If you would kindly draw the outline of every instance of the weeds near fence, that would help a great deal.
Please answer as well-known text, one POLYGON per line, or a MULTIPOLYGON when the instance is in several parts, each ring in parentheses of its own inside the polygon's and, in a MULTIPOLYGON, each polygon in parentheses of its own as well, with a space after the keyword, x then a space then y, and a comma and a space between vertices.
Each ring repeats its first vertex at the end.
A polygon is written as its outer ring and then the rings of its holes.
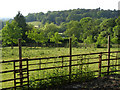
POLYGON ((90 69, 86 68, 87 69, 82 69, 82 70, 81 72, 78 68, 74 68, 72 71, 76 74, 73 74, 69 77, 71 77, 71 80, 69 80, 68 70, 67 70, 64 68, 60 69, 56 69, 52 71, 54 72, 48 72, 46 75, 47 78, 43 80, 36 81, 36 78, 39 78, 40 75, 39 72, 35 75, 38 77, 31 77, 30 82, 30 88, 33 89, 38 88, 36 89, 40 88, 38 89, 47 88, 53 88, 58 87, 56 88, 61 88, 61 86, 63 86, 69 83, 77 82, 81 83, 79 82, 82 82, 95 78, 95 72, 90 71, 90 69))

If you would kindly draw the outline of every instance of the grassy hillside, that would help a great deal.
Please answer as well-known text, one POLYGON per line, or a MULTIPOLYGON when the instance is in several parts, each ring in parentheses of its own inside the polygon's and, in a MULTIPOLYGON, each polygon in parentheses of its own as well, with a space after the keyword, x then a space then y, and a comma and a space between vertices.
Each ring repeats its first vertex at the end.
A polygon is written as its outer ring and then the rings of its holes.
POLYGON ((34 21, 32 22, 27 22, 27 24, 31 24, 35 26, 40 26, 41 24, 42 23, 38 21, 34 21))

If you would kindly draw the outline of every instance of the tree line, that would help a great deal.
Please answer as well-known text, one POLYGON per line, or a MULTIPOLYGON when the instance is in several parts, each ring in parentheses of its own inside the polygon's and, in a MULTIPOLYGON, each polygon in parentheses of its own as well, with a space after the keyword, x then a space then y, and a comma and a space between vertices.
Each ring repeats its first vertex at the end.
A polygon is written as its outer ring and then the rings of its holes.
MULTIPOLYGON (((13 46, 13 45, 17 44, 18 37, 23 39, 22 42, 24 45, 29 43, 31 42, 40 44, 42 46, 48 46, 52 43, 54 43, 54 45, 60 45, 64 44, 64 41, 68 39, 70 38, 68 37, 72 37, 73 45, 77 45, 79 43, 86 43, 88 44, 95 43, 97 47, 101 46, 102 44, 106 44, 107 42, 107 36, 110 35, 111 37, 111 41, 114 45, 115 44, 119 43, 120 21, 120 17, 106 18, 100 18, 84 17, 79 20, 71 20, 66 22, 62 22, 59 24, 57 24, 53 22, 46 22, 41 24, 39 28, 35 28, 33 25, 29 24, 26 23, 27 19, 19 12, 18 13, 11 22, 7 22, 3 29, 2 30, 2 45, 5 46, 9 45, 13 46)), ((98 17, 97 15, 96 17, 98 17)), ((75 16, 74 18, 76 18, 75 16)))
POLYGON ((52 11, 54 12, 49 11, 46 13, 41 12, 39 13, 30 13, 26 16, 26 20, 27 22, 38 21, 42 22, 44 25, 47 21, 47 23, 53 23, 59 25, 63 22, 68 22, 72 20, 76 21, 80 21, 81 19, 85 17, 97 18, 101 19, 99 18, 113 18, 118 17, 118 11, 116 10, 104 10, 99 8, 95 9, 81 9, 77 8, 79 9, 68 10, 58 11, 52 11))

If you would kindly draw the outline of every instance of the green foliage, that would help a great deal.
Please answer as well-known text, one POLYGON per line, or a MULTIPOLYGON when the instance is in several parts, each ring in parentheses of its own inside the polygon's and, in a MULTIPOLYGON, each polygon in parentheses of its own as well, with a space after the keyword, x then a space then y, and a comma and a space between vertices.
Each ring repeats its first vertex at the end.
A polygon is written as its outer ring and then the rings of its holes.
POLYGON ((115 11, 110 10, 106 10, 100 9, 96 8, 98 9, 75 9, 71 10, 57 11, 52 11, 54 12, 49 11, 46 13, 41 12, 37 13, 30 13, 26 16, 26 20, 27 22, 38 21, 42 22, 44 24, 47 22, 52 23, 52 22, 58 25, 59 25, 63 22, 65 22, 65 23, 73 20, 76 21, 80 21, 82 18, 87 17, 96 18, 94 19, 99 18, 100 20, 101 16, 103 18, 114 18, 118 16, 118 11, 114 10, 115 11))
MULTIPOLYGON (((34 20, 33 21, 39 21, 43 23, 43 30, 47 31, 46 32, 46 36, 49 38, 54 35, 55 32, 64 32, 64 37, 70 37, 74 35, 77 39, 77 41, 89 43, 97 42, 97 43, 99 42, 101 37, 103 36, 107 37, 108 33, 113 39, 115 36, 116 31, 112 28, 115 28, 119 23, 119 18, 116 18, 117 14, 117 12, 115 9, 114 11, 110 10, 105 10, 99 8, 95 9, 78 9, 62 11, 52 11, 54 12, 49 11, 45 14, 41 12, 39 13, 29 14, 26 18, 29 22, 29 15, 31 18, 32 16, 34 20), (106 34, 101 36, 102 35, 98 35, 102 33, 103 33, 106 32, 106 34), (60 25, 56 28, 55 24, 60 25), (89 38, 90 36, 90 40, 89 38), (37 17, 37 20, 36 19, 37 17), (46 23, 48 24, 45 24, 46 23)), ((114 41, 115 39, 113 41, 113 43, 116 43, 118 41, 114 41)), ((101 43, 107 43, 105 42, 107 41, 103 42, 101 43)))
POLYGON ((29 41, 28 40, 26 33, 25 35, 26 31, 27 31, 32 27, 29 27, 26 23, 26 21, 23 15, 19 12, 18 13, 14 18, 14 21, 13 19, 10 23, 10 21, 6 22, 6 26, 4 26, 4 28, 2 30, 2 35, 3 39, 2 37, 3 43, 2 42, 3 46, 9 45, 13 46, 13 44, 17 44, 18 42, 18 38, 22 38, 22 40, 24 43, 29 41))
MULTIPOLYGON (((34 42, 39 43, 46 46, 50 44, 48 43, 55 42, 55 44, 60 44, 64 42, 59 42, 65 38, 73 37, 75 40, 73 38, 73 45, 77 44, 78 42, 87 44, 96 43, 96 46, 98 46, 102 44, 106 44, 107 42, 107 36, 109 35, 111 36, 111 40, 113 44, 119 42, 119 34, 120 30, 119 23, 119 19, 120 17, 116 18, 115 19, 116 13, 117 11, 106 10, 96 9, 74 9, 76 10, 60 11, 54 11, 52 12, 50 11, 45 14, 41 12, 40 13, 28 14, 28 16, 26 16, 26 20, 25 21, 25 17, 19 12, 18 13, 14 18, 14 20, 17 24, 16 25, 12 26, 13 27, 8 27, 8 29, 11 28, 11 30, 14 28, 15 30, 12 30, 11 32, 18 31, 22 37, 18 35, 19 36, 11 37, 16 39, 19 37, 21 37, 24 41, 24 45, 28 44, 30 42, 34 42), (27 23, 26 25, 26 21, 33 21, 35 22, 29 22, 29 26, 27 23), (36 29, 35 26, 38 26, 36 29), (14 26, 17 27, 15 29, 14 26), (61 35, 58 34, 61 33, 61 35), (16 29, 19 28, 17 30, 16 29), (31 25, 32 24, 34 25, 31 25), (20 29, 22 30, 19 30, 20 29)), ((7 38, 9 36, 5 36, 3 33, 4 37, 3 43, 4 45, 11 44, 16 44, 16 41, 11 41, 13 40, 7 41, 4 39, 5 37, 7 38), (11 42, 13 43, 8 43, 11 42)), ((13 22, 9 23, 12 24, 13 24, 13 22)), ((16 33, 18 32, 14 32, 16 33)))
POLYGON ((120 15, 115 21, 117 25, 120 25, 120 15))
POLYGON ((118 25, 113 28, 114 35, 113 33, 114 37, 117 36, 118 37, 120 33, 120 26, 118 25))
MULTIPOLYGON (((60 88, 61 86, 69 84, 69 80, 70 80, 68 76, 64 76, 68 74, 68 70, 67 70, 64 68, 60 69, 56 69, 52 71, 54 72, 48 72, 46 75, 47 79, 45 80, 41 80, 37 82, 34 80, 38 77, 38 78, 40 78, 39 75, 40 77, 39 73, 35 76, 37 76, 35 79, 35 77, 31 77, 30 82, 30 88, 33 89, 33 88, 36 89, 36 88, 39 89, 48 89, 53 88, 51 89, 56 88, 60 88)), ((83 68, 82 73, 81 72, 78 68, 74 68, 73 72, 77 74, 69 76, 71 77, 71 83, 74 82, 82 82, 90 80, 94 78, 94 73, 89 70, 86 70, 86 72, 83 68)))
POLYGON ((65 32, 64 31, 65 35, 66 35, 70 37, 73 36, 74 33, 75 37, 79 38, 81 33, 82 33, 81 26, 79 22, 77 21, 69 21, 71 22, 67 23, 67 28, 65 32))
POLYGON ((56 25, 52 23, 48 24, 49 23, 46 23, 43 28, 42 28, 48 38, 51 38, 52 35, 54 35, 54 33, 59 31, 59 27, 56 25))
POLYGON ((118 44, 119 41, 117 40, 119 40, 118 37, 113 37, 111 40, 112 43, 117 44, 118 44))
POLYGON ((18 13, 14 18, 14 19, 18 24, 18 25, 22 30, 21 34, 22 32, 22 39, 26 41, 26 43, 28 39, 27 38, 26 34, 25 34, 27 30, 28 32, 28 29, 25 18, 19 11, 18 13))
POLYGON ((26 33, 27 37, 30 38, 30 39, 36 41, 34 42, 45 44, 43 43, 47 42, 47 37, 46 39, 45 35, 43 31, 38 31, 36 28, 32 27, 32 29, 27 32, 26 33))
MULTIPOLYGON (((82 33, 80 35, 79 39, 83 41, 87 39, 88 36, 92 35, 93 37, 97 35, 98 33, 98 28, 99 30, 97 23, 96 25, 96 20, 93 19, 89 17, 84 17, 86 18, 82 18, 80 21, 82 28, 82 33)), ((93 40, 94 42, 94 39, 93 40)))
POLYGON ((98 45, 107 44, 107 38, 106 31, 104 31, 100 33, 97 39, 96 45, 97 44, 98 45))
POLYGON ((77 42, 78 44, 77 39, 74 34, 71 36, 72 40, 72 46, 77 46, 77 42))
POLYGON ((80 21, 81 24, 84 25, 93 19, 89 17, 84 17, 86 18, 82 18, 80 21))
POLYGON ((57 44, 61 44, 60 40, 62 40, 61 34, 60 36, 58 33, 59 32, 55 32, 54 36, 53 34, 52 37, 51 36, 50 41, 55 42, 57 44))
POLYGON ((61 22, 62 24, 62 18, 60 17, 56 17, 55 20, 56 24, 59 25, 60 25, 61 22))
POLYGON ((88 38, 84 40, 84 43, 90 44, 94 42, 91 34, 90 36, 86 37, 88 38))
POLYGON ((116 25, 115 20, 116 19, 110 18, 109 19, 105 19, 100 25, 102 31, 105 31, 103 30, 107 31, 109 29, 107 28, 114 27, 116 25))
POLYGON ((14 43, 17 44, 18 42, 18 38, 21 38, 22 37, 22 33, 20 32, 22 32, 22 28, 19 27, 17 22, 13 20, 11 23, 7 22, 6 25, 2 30, 2 37, 3 43, 1 44, 5 45, 9 44, 13 45, 14 43))
POLYGON ((67 73, 67 71, 63 69, 63 72, 61 69, 59 72, 59 69, 55 69, 55 70, 52 71, 54 72, 48 72, 46 75, 47 79, 46 80, 42 80, 37 82, 36 83, 35 78, 41 78, 39 77, 40 75, 41 74, 37 73, 36 77, 31 77, 30 81, 30 85, 31 89, 35 88, 33 89, 38 88, 39 89, 52 88, 59 87, 60 86, 68 83, 69 78, 66 76, 63 75, 66 75, 67 73), (52 77, 56 77, 57 78, 52 78, 52 77), (65 76, 63 77, 59 77, 61 76, 65 76))
POLYGON ((84 69, 83 68, 81 72, 79 69, 75 68, 73 70, 74 73, 76 73, 76 75, 72 75, 71 77, 73 82, 83 82, 88 81, 96 77, 93 76, 96 74, 89 69, 88 68, 87 66, 86 70, 84 69))
POLYGON ((24 28, 26 27, 26 21, 23 15, 19 12, 18 13, 14 18, 14 19, 18 24, 19 27, 24 28))

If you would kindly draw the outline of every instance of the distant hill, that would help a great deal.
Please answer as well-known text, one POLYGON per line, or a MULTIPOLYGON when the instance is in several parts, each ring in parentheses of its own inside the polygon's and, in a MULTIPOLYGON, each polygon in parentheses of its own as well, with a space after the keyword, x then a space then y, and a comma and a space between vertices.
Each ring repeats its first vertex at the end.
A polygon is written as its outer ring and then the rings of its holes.
POLYGON ((9 18, 0 18, 0 30, 3 28, 6 23, 6 21, 10 21, 9 22, 13 19, 9 18))
POLYGON ((5 21, 7 21, 11 19, 12 18, 0 18, 0 20, 5 21))
POLYGON ((63 22, 68 22, 72 20, 79 21, 83 18, 85 17, 98 18, 114 18, 118 17, 118 11, 116 10, 105 10, 98 8, 96 9, 75 9, 71 10, 57 11, 49 11, 46 13, 41 12, 37 13, 30 13, 26 16, 26 20, 27 22, 38 21, 43 23, 44 25, 46 22, 50 23, 52 22, 59 25, 60 24, 63 22))

